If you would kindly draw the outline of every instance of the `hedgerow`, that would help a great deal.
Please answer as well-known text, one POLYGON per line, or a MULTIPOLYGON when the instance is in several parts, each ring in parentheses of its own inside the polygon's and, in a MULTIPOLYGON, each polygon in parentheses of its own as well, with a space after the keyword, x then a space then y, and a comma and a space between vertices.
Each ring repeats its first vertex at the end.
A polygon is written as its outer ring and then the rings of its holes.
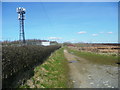
POLYGON ((60 48, 60 46, 44 46, 30 45, 26 45, 24 46, 2 46, 2 81, 3 87, 9 87, 9 85, 13 82, 15 77, 17 77, 19 72, 25 72, 25 71, 30 69, 33 68, 34 65, 38 63, 42 63, 46 57, 48 57, 51 53, 51 52, 55 51, 55 50, 60 48))

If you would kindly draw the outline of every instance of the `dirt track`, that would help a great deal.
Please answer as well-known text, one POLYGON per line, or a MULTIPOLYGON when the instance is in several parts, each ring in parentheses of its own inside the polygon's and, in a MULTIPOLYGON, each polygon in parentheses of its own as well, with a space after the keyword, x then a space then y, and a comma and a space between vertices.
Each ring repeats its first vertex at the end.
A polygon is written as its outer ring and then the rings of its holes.
POLYGON ((88 60, 78 57, 71 53, 67 53, 69 52, 66 50, 64 50, 65 57, 67 58, 69 64, 70 70, 70 79, 72 80, 74 88, 118 88, 118 67, 107 65, 98 65, 90 63, 88 60))

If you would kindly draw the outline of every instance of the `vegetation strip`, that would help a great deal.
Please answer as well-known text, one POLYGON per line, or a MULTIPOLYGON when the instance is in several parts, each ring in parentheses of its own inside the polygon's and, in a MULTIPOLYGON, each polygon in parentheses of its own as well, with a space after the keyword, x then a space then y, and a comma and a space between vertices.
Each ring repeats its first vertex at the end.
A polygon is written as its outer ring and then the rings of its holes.
MULTIPOLYGON (((2 76, 2 83, 4 88, 7 88, 17 86, 14 84, 16 84, 20 85, 19 84, 25 81, 26 78, 27 80, 27 77, 22 77, 21 77, 23 74, 25 72, 32 69, 37 63, 42 63, 51 53, 60 48, 60 46, 56 45, 57 46, 51 45, 53 46, 45 46, 29 45, 25 45, 23 46, 2 46, 2 73, 3 71, 2 76), (14 83, 15 82, 17 83, 14 83)), ((26 75, 28 76, 30 74, 26 75)))
POLYGON ((75 55, 86 59, 90 61, 89 62, 97 64, 106 65, 118 65, 115 63, 118 63, 118 58, 120 58, 120 57, 114 56, 110 56, 97 54, 90 52, 86 52, 73 50, 69 48, 66 49, 70 52, 70 53, 75 54, 75 55))
POLYGON ((55 52, 41 65, 37 66, 34 70, 34 76, 28 80, 27 81, 24 85, 20 86, 20 88, 66 88, 70 87, 68 75, 68 70, 69 70, 67 65, 67 61, 64 56, 63 49, 62 47, 61 49, 60 49, 55 52))

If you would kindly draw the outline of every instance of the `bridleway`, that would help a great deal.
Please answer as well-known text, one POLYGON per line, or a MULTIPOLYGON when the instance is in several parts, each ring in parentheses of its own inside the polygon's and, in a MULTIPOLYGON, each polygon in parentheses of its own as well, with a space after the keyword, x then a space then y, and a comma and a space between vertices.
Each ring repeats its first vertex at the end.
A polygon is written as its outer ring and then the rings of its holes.
POLYGON ((118 67, 116 66, 104 65, 94 64, 83 58, 75 56, 73 53, 69 53, 65 48, 64 53, 64 54, 66 58, 68 61, 68 65, 70 69, 69 76, 70 74, 70 78, 73 84, 73 87, 76 88, 118 88, 118 67))

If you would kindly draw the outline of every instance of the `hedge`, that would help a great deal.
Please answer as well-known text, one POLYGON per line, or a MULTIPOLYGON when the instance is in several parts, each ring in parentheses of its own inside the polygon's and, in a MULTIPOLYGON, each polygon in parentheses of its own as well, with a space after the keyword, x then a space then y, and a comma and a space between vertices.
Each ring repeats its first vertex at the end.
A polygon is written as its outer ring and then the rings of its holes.
POLYGON ((31 69, 34 65, 38 63, 42 63, 46 57, 48 57, 51 53, 51 52, 55 51, 55 50, 60 48, 60 46, 43 46, 31 45, 28 45, 24 46, 2 46, 2 81, 3 87, 10 87, 11 83, 14 82, 15 77, 17 77, 19 72, 25 72, 27 70, 31 69))

